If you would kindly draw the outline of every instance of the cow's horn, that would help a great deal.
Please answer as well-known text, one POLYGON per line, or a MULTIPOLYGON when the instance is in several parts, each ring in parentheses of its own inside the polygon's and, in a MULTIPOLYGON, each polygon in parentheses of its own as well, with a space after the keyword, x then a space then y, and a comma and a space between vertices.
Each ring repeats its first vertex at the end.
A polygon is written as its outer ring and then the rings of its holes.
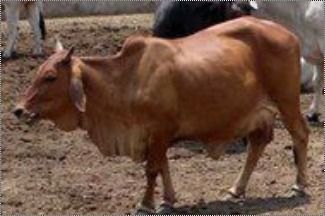
POLYGON ((56 44, 55 51, 58 52, 64 50, 64 48, 58 37, 56 37, 56 44))

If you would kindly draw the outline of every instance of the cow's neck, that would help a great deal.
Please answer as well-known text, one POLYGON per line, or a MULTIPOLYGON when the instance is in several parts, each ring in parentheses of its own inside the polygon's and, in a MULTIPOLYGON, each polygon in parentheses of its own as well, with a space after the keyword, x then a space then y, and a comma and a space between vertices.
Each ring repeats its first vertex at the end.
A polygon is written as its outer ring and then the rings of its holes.
POLYGON ((86 111, 83 115, 82 120, 81 127, 87 131, 91 139, 103 154, 108 156, 119 155, 129 156, 134 160, 139 161, 143 160, 143 156, 145 145, 143 141, 147 135, 144 129, 140 127, 133 127, 130 123, 130 106, 128 103, 130 95, 128 96, 131 83, 129 78, 133 76, 129 74, 129 71, 125 71, 125 63, 121 64, 113 58, 110 57, 106 58, 84 58, 79 62, 78 67, 82 73, 85 94, 87 99, 86 106, 86 111), (123 75, 127 72, 127 76, 123 75))
POLYGON ((121 64, 112 57, 100 57, 96 58, 85 58, 81 59, 81 63, 79 67, 81 71, 83 79, 84 89, 87 99, 88 104, 87 109, 95 109, 118 110, 122 107, 126 107, 125 103, 126 101, 126 91, 128 88, 128 80, 125 80, 124 71, 122 68, 124 64, 121 64))
POLYGON ((86 96, 86 110, 84 117, 87 123, 84 129, 96 127, 107 127, 103 124, 108 124, 108 121, 101 121, 104 119, 110 119, 111 122, 113 116, 116 121, 122 122, 126 117, 130 116, 130 105, 128 104, 130 95, 130 81, 123 68, 123 64, 121 64, 113 57, 87 57, 82 59, 76 64, 81 73, 84 91, 86 96))

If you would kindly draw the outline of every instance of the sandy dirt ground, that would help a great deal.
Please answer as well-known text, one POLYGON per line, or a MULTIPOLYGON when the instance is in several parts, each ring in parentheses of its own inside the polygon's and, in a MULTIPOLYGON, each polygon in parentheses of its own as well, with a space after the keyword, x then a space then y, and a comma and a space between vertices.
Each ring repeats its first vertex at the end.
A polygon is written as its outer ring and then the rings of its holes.
MULTIPOLYGON (((57 19, 47 20, 48 38, 45 43, 46 56, 37 58, 31 57, 32 39, 30 29, 26 22, 20 22, 20 39, 17 47, 18 58, 2 63, 2 131, 2 197, 4 215, 19 214, 31 215, 42 214, 50 215, 87 214, 128 214, 133 212, 143 193, 146 181, 142 164, 136 164, 126 158, 104 158, 89 140, 85 132, 77 131, 70 133, 61 132, 48 122, 42 122, 32 127, 19 123, 11 113, 15 101, 30 82, 40 64, 51 54, 55 36, 59 36, 66 47, 75 46, 77 55, 104 55, 116 52, 121 46, 124 39, 135 32, 148 33, 152 24, 152 15, 134 15, 130 16, 117 16, 57 19)), ((226 191, 232 185, 244 162, 247 153, 239 146, 233 147, 218 161, 208 158, 202 144, 190 142, 181 143, 169 150, 168 154, 173 182, 177 193, 178 200, 175 213, 180 214, 230 214, 321 215, 323 204, 323 130, 321 126, 310 126, 311 134, 308 149, 308 174, 309 180, 308 197, 288 197, 288 191, 295 178, 295 170, 290 137, 280 121, 277 121, 274 141, 268 145, 252 176, 247 189, 245 201, 221 201, 226 191)), ((305 112, 311 100, 311 95, 303 95, 301 105, 305 112)), ((158 180, 157 204, 161 193, 161 182, 158 180)))

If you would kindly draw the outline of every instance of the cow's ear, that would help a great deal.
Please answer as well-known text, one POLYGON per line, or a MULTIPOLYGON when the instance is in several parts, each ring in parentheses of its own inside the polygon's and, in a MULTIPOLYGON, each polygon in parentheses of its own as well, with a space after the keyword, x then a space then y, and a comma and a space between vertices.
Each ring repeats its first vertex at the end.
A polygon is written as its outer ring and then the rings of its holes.
POLYGON ((81 78, 81 74, 77 69, 76 71, 72 71, 72 77, 71 75, 69 94, 70 92, 70 97, 73 103, 77 109, 81 112, 85 112, 86 110, 86 96, 84 92, 83 83, 81 78))
POLYGON ((64 57, 62 61, 63 64, 67 64, 71 62, 72 55, 74 52, 74 47, 71 47, 67 52, 64 57))

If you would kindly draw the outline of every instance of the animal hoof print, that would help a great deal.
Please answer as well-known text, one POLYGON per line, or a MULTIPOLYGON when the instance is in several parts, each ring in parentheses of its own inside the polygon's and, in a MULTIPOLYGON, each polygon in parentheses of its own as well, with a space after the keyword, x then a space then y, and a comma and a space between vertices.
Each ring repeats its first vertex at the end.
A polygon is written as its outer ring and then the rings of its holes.
POLYGON ((173 214, 175 209, 174 209, 172 205, 166 204, 161 204, 158 209, 157 212, 158 215, 171 215, 173 214))
POLYGON ((308 122, 313 123, 318 123, 319 121, 320 114, 316 113, 309 113, 311 114, 307 114, 306 119, 307 117, 308 122))

